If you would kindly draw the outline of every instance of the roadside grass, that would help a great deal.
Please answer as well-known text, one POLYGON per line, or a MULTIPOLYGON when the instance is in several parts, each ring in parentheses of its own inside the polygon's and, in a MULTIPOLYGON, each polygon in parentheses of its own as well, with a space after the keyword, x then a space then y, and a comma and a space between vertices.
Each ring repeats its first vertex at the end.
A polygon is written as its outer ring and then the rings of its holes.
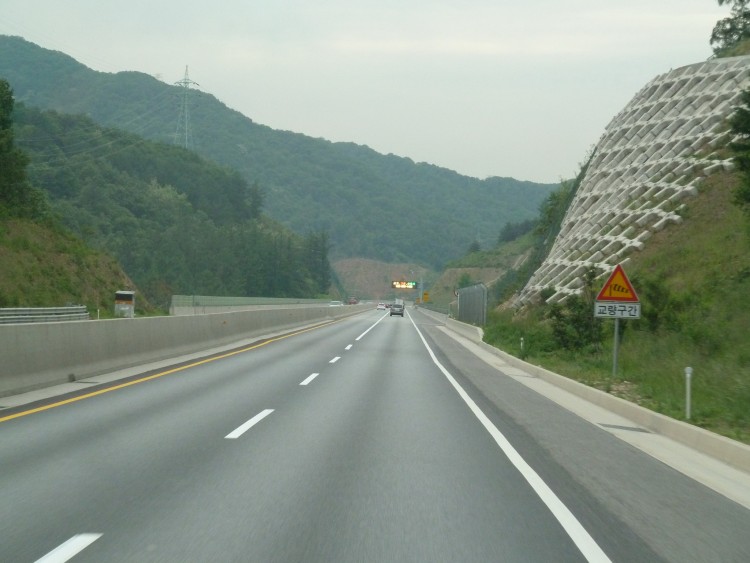
MULTIPOLYGON (((0 307, 48 307, 75 304, 85 305, 92 318, 110 318, 114 316, 114 293, 119 289, 134 287, 115 260, 108 255, 86 247, 83 242, 54 225, 46 225, 23 220, 0 220, 0 307)), ((140 298, 138 314, 154 314, 154 307, 140 298)))
POLYGON ((750 444, 750 378, 747 365, 747 355, 736 348, 727 347, 728 353, 707 355, 693 345, 691 339, 676 333, 653 334, 646 331, 626 329, 618 354, 617 372, 613 375, 613 321, 606 321, 604 342, 600 349, 587 349, 575 351, 555 349, 551 328, 544 321, 515 323, 510 312, 493 315, 492 325, 485 330, 485 340, 511 354, 562 375, 679 420, 685 420, 686 404, 685 367, 693 367, 691 391, 691 418, 688 422, 734 439, 750 444))
POLYGON ((685 420, 685 367, 693 367, 691 423, 750 445, 750 254, 749 219, 731 202, 732 180, 731 175, 718 175, 705 181, 698 196, 688 202, 682 213, 685 220, 654 235, 642 252, 632 255, 624 267, 642 301, 643 317, 638 321, 621 321, 622 340, 618 355, 617 373, 613 375, 613 320, 604 321, 605 337, 601 347, 578 350, 562 350, 554 340, 544 305, 518 313, 506 310, 493 312, 485 329, 485 340, 509 353, 558 373, 676 419, 685 420))

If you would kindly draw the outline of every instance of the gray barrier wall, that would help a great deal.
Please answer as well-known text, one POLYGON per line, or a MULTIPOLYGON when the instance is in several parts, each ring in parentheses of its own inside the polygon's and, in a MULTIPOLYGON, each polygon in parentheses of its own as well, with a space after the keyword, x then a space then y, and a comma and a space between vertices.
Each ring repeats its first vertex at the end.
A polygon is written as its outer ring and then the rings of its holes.
POLYGON ((484 284, 480 283, 469 287, 463 288, 458 290, 457 304, 457 317, 459 321, 475 325, 482 326, 486 323, 487 309, 487 289, 484 284))
POLYGON ((255 297, 212 296, 194 295, 173 295, 171 300, 170 315, 184 315, 203 314, 249 310, 260 308, 311 306, 328 306, 329 299, 279 298, 255 297))
POLYGON ((19 325, 0 325, 0 396, 6 396, 138 365, 233 343, 240 340, 330 319, 342 318, 371 308, 370 304, 338 307, 313 307, 286 309, 282 308, 179 317, 159 317, 19 325))

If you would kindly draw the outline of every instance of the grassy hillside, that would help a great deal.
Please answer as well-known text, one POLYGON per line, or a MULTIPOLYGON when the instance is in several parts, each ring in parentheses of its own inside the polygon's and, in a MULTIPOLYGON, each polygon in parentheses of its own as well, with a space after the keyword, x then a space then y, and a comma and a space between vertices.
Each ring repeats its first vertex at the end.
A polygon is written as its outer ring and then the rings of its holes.
POLYGON ((515 315, 511 311, 497 311, 486 328, 485 339, 503 349, 559 373, 620 396, 677 419, 684 419, 684 367, 693 367, 693 398, 691 422, 729 437, 750 443, 750 346, 746 332, 750 324, 750 304, 745 297, 750 294, 750 220, 732 201, 732 190, 736 180, 731 174, 714 175, 704 182, 697 197, 687 201, 683 222, 658 233, 648 241, 643 251, 632 255, 625 269, 641 299, 644 317, 639 321, 623 321, 624 330, 617 375, 612 377, 613 320, 605 321, 603 346, 573 351, 561 350, 554 342, 547 305, 515 315), (520 347, 520 337, 524 339, 524 351, 520 347))
MULTIPOLYGON (((125 289, 135 290, 134 285, 114 259, 106 254, 89 249, 79 240, 63 231, 30 221, 15 219, 0 220, 0 307, 52 307, 73 304, 86 306, 92 318, 96 318, 98 310, 101 317, 112 317, 115 291, 125 289)), ((152 308, 138 292, 136 303, 138 313, 152 312, 152 308)))
POLYGON ((530 232, 510 242, 499 244, 493 248, 470 253, 459 259, 450 262, 440 276, 428 287, 430 296, 431 308, 442 311, 448 311, 450 305, 455 299, 454 291, 458 288, 481 282, 491 288, 507 274, 517 272, 525 264, 538 241, 536 237, 530 232))

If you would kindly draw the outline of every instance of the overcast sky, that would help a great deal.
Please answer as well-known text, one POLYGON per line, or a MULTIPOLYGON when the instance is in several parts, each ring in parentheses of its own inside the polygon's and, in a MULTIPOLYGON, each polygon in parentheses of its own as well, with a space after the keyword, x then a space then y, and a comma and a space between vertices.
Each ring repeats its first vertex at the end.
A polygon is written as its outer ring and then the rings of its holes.
POLYGON ((352 141, 372 149, 442 166, 473 177, 504 176, 541 182, 554 182, 574 176, 591 147, 597 142, 610 120, 650 79, 673 68, 699 62, 711 56, 709 37, 716 22, 729 15, 729 7, 719 7, 717 0, 231 0, 198 1, 172 0, 0 0, 0 34, 21 36, 45 48, 62 51, 95 70, 110 72, 133 70, 151 74, 170 84, 182 79, 186 65, 200 89, 261 124, 335 141, 352 141))

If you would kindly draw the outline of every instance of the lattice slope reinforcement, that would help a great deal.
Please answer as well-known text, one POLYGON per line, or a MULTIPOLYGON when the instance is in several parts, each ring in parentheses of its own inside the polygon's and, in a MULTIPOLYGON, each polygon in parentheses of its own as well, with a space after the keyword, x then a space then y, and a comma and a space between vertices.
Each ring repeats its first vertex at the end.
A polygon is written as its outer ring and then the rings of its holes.
POLYGON ((697 183, 715 171, 731 169, 731 160, 720 160, 715 150, 731 140, 726 120, 739 103, 741 92, 750 86, 750 55, 708 61, 672 70, 650 81, 609 124, 598 144, 581 183, 567 212, 549 255, 516 299, 516 305, 522 305, 533 299, 542 289, 552 288, 556 291, 548 301, 555 302, 581 290, 583 273, 593 266, 601 274, 610 272, 616 264, 625 262, 632 250, 640 250, 653 234, 673 222, 681 222, 680 212, 684 199, 697 194, 697 183))

